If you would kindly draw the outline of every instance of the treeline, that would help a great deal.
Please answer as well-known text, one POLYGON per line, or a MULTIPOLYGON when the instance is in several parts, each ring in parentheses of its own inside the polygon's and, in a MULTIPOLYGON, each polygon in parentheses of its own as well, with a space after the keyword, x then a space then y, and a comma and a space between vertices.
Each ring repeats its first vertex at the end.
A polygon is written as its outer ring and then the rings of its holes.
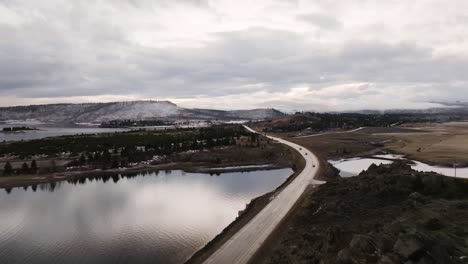
POLYGON ((13 167, 10 162, 7 161, 3 169, 3 176, 8 176, 26 174, 35 174, 38 172, 38 168, 36 160, 32 160, 31 164, 29 166, 28 163, 24 162, 20 168, 13 168, 13 167))
POLYGON ((82 152, 85 156, 86 162, 103 161, 109 162, 109 155, 116 154, 122 157, 128 157, 129 162, 141 160, 156 155, 168 155, 177 152, 189 150, 198 150, 218 146, 235 144, 235 139, 243 135, 247 135, 250 133, 238 125, 232 125, 230 126, 219 126, 194 130, 176 130, 168 132, 146 131, 134 131, 122 133, 118 133, 90 135, 66 136, 19 142, 9 142, 0 144, 0 155, 13 155, 24 158, 42 154, 52 157, 61 155, 63 153, 71 153, 71 156, 79 156, 82 152))
POLYGON ((293 131, 298 131, 306 129, 310 129, 319 131, 338 128, 345 129, 350 129, 362 127, 389 127, 393 125, 397 125, 402 123, 415 122, 424 122, 433 121, 433 119, 429 118, 425 115, 415 114, 370 114, 348 113, 321 113, 307 112, 301 113, 297 112, 294 116, 302 116, 308 118, 304 118, 299 121, 294 121, 287 123, 276 124, 271 126, 270 130, 275 131, 282 131, 286 132, 293 131))
MULTIPOLYGON (((162 171, 149 171, 147 172, 139 172, 118 174, 113 172, 111 172, 108 174, 90 175, 86 176, 81 175, 73 177, 68 178, 65 182, 75 185, 80 185, 84 184, 88 181, 102 182, 105 183, 109 181, 116 183, 123 179, 129 179, 137 177, 143 177, 152 175, 162 173, 162 171)), ((26 185, 22 187, 17 187, 15 188, 26 190, 30 188, 34 193, 38 190, 52 192, 56 190, 60 189, 64 182, 60 181, 54 181, 49 183, 35 184, 29 185, 31 186, 26 185)), ((9 195, 14 188, 5 188, 5 190, 9 195)))
POLYGON ((163 120, 112 120, 112 121, 100 123, 102 124, 98 127, 105 128, 116 128, 133 127, 137 127, 158 126, 165 126, 174 125, 174 123, 169 121, 163 120))
POLYGON ((22 131, 35 130, 36 130, 36 129, 28 127, 22 126, 20 127, 4 127, 2 130, 5 132, 22 131))
POLYGON ((321 120, 317 123, 312 126, 313 129, 320 129, 343 128, 373 127, 388 127, 403 121, 402 117, 397 115, 381 114, 368 114, 346 113, 339 114, 319 113, 307 113, 307 115, 313 116, 318 118, 321 120))
POLYGON ((219 146, 226 146, 235 144, 235 139, 244 134, 243 130, 203 128, 197 133, 188 133, 175 135, 167 134, 160 135, 159 138, 155 138, 153 142, 142 145, 113 146, 113 148, 83 153, 75 160, 70 163, 69 166, 88 166, 97 167, 102 169, 126 167, 131 163, 136 163, 151 160, 155 157, 162 157, 190 150, 198 150, 207 149, 219 146))

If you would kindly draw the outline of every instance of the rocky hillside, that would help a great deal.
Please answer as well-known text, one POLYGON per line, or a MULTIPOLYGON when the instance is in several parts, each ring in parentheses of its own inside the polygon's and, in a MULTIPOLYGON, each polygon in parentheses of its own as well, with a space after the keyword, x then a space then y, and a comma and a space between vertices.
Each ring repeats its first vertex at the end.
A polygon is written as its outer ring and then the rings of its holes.
POLYGON ((258 109, 248 110, 228 111, 205 109, 189 109, 180 107, 175 104, 168 101, 133 101, 131 102, 117 102, 105 103, 83 104, 61 104, 39 105, 11 107, 0 108, 0 121, 4 120, 22 120, 33 119, 49 123, 98 123, 107 121, 128 119, 137 120, 160 119, 202 119, 211 120, 215 119, 226 120, 240 120, 242 119, 251 120, 273 118, 284 115, 280 111, 273 109, 258 109))
POLYGON ((374 166, 357 177, 339 179, 329 182, 310 194, 279 236, 279 241, 272 254, 265 262, 270 263, 357 263, 468 263, 468 180, 450 178, 431 173, 418 173, 402 163, 388 166, 374 166))

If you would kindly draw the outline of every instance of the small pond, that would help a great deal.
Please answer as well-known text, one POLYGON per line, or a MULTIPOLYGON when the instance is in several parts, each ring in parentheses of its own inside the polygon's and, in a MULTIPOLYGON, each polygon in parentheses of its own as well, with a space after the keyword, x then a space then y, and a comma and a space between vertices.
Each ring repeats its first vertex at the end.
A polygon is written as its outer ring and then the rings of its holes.
MULTIPOLYGON (((350 177, 359 175, 363 171, 368 169, 370 165, 374 164, 378 165, 383 164, 390 164, 394 162, 389 159, 405 159, 400 155, 378 155, 373 158, 357 158, 338 160, 330 160, 329 162, 335 167, 340 170, 340 177, 350 177)), ((468 178, 468 168, 457 168, 455 174, 455 168, 451 167, 432 166, 418 161, 412 161, 413 163, 412 168, 417 171, 428 172, 435 172, 447 176, 453 177, 468 178)))

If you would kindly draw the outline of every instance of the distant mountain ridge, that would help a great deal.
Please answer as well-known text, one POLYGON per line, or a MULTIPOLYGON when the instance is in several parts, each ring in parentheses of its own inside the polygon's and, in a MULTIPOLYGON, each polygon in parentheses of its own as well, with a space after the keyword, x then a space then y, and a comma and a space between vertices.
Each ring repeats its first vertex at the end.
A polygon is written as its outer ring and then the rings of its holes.
MULTIPOLYGON (((404 109, 406 108, 396 109, 378 110, 366 109, 350 111, 342 111, 350 113, 371 114, 416 114, 425 115, 423 114, 432 115, 453 115, 468 116, 468 102, 461 102, 431 102, 429 103, 439 104, 440 106, 422 109, 404 109)), ((341 112, 331 112, 334 113, 343 113, 341 112)))
POLYGON ((125 101, 123 102, 97 103, 69 104, 53 104, 24 106, 6 107, 0 107, 0 121, 13 120, 22 120, 33 119, 47 123, 99 123, 114 120, 122 120, 126 119, 137 120, 164 119, 165 120, 195 119, 212 120, 253 120, 275 118, 285 114, 275 109, 232 110, 232 111, 205 109, 195 109, 183 108, 169 101, 125 101))

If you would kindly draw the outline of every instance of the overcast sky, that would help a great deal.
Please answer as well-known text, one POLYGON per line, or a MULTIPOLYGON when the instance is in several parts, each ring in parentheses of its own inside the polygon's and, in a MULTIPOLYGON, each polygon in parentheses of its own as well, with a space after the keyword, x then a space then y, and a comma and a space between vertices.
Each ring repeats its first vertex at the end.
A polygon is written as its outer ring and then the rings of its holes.
POLYGON ((0 0, 0 106, 60 102, 86 102, 149 99, 169 99, 185 107, 232 108, 274 107, 285 110, 312 110, 321 111, 366 109, 419 108, 436 106, 435 101, 465 101, 468 97, 468 0, 377 1, 373 0, 245 0, 162 0, 158 1, 140 0, 0 0))

